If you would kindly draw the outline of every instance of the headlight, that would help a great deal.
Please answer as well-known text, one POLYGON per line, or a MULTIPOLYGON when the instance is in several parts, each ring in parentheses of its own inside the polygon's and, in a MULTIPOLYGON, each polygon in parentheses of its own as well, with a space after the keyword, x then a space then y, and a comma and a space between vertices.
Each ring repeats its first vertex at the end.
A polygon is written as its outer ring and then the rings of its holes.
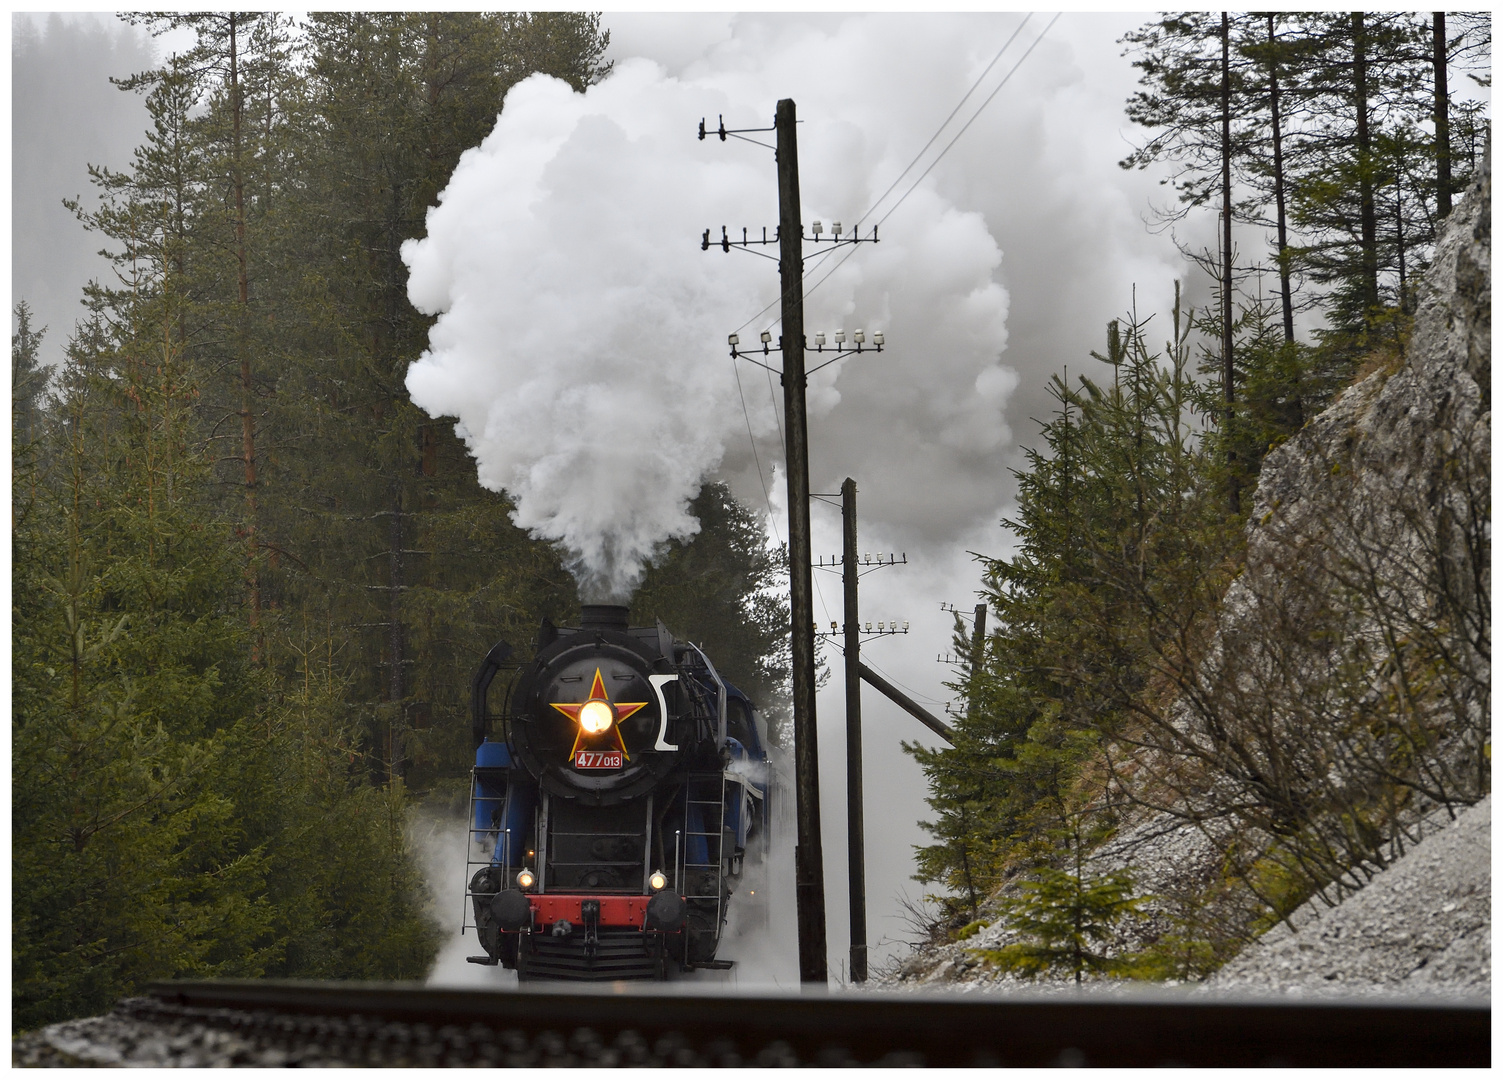
POLYGON ((667 877, 660 871, 654 871, 649 878, 649 882, 650 888, 654 891, 662 890, 667 886, 667 877))
POLYGON ((615 721, 614 711, 608 702, 600 700, 590 700, 580 707, 578 717, 579 723, 584 732, 593 735, 597 735, 608 730, 615 721))
POLYGON ((518 874, 516 878, 517 885, 520 889, 525 890, 532 888, 535 883, 535 877, 533 873, 530 869, 524 868, 518 874))

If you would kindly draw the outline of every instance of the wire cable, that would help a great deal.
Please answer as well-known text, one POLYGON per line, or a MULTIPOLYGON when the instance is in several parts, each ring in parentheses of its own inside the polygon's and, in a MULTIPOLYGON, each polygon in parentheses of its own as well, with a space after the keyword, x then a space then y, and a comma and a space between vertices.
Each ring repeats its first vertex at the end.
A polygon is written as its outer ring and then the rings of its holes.
POLYGON ((887 680, 908 693, 915 701, 943 707, 947 702, 930 697, 901 682, 877 664, 866 658, 864 654, 862 662, 887 680))
POLYGON ((884 223, 897 209, 964 134, 1022 65, 1034 49, 1044 38, 1061 15, 1057 12, 1040 34, 982 103, 977 110, 934 160, 914 182, 893 207, 884 214, 877 224, 884 223))
POLYGON ((748 433, 749 440, 769 516, 769 525, 780 545, 782 544, 781 536, 776 528, 775 516, 770 501, 770 495, 760 463, 760 459, 756 447, 742 385, 737 367, 733 357, 732 365, 741 405, 748 433))
MULTIPOLYGON (((877 228, 892 215, 912 193, 976 120, 1026 60, 1033 50, 1042 40, 1060 16, 1057 12, 1040 34, 977 109, 971 117, 934 160, 884 215, 876 223, 877 228)), ((856 252, 854 245, 849 252, 812 285, 805 290, 805 296, 814 292, 837 271, 856 252)))
MULTIPOLYGON (((890 185, 857 220, 857 225, 864 222, 912 169, 935 142, 1014 41, 1032 16, 1031 11, 1022 20, 975 81, 921 149, 890 185)), ((1011 77, 1059 16, 1056 15, 1045 29, 982 104, 977 111, 909 189, 878 223, 884 222, 931 170, 986 107, 1011 77)), ((733 331, 739 333, 758 320, 781 301, 780 295, 733 331)), ((854 245, 829 272, 832 273, 856 252, 854 245)), ((828 273, 809 290, 810 293, 829 277, 828 273)))
POLYGON ((1018 26, 966 92, 952 111, 938 127, 932 136, 888 188, 856 221, 857 226, 866 220, 881 202, 891 193, 934 143, 944 129, 956 115, 1016 38, 1032 16, 1031 12, 1026 14, 1018 26))
MULTIPOLYGON (((1019 35, 1033 14, 1028 13, 926 143, 883 193, 857 221, 857 226, 873 213, 923 157, 1019 35)), ((887 221, 965 133, 1017 71, 1059 18, 1057 12, 1044 29, 960 129, 896 202, 876 223, 878 227, 887 221)), ((761 486, 769 513, 769 523, 779 541, 769 494, 762 472, 739 375, 733 358, 733 369, 761 486)), ((828 280, 856 251, 858 245, 852 245, 851 250, 804 292, 807 296, 828 280)), ((737 328, 735 333, 739 333, 758 320, 781 301, 781 294, 737 328)), ((776 398, 769 372, 768 383, 779 431, 780 446, 783 438, 781 418, 776 412, 776 398)), ((828 612, 816 580, 814 586, 822 607, 828 612)))

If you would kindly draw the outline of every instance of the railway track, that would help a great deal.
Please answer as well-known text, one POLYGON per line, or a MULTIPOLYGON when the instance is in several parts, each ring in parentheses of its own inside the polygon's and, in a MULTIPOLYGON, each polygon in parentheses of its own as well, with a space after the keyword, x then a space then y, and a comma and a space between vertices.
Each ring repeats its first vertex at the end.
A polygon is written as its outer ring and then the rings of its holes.
POLYGON ((261 980, 154 983, 145 997, 126 1000, 110 1016, 51 1028, 50 1045, 71 1060, 33 1058, 23 1063, 84 1063, 89 1023, 96 1038, 123 1048, 94 1055, 105 1063, 144 1064, 153 1046, 161 1064, 199 1065, 586 1066, 983 1066, 1103 1065, 1108 1066, 1487 1066, 1490 1062, 1490 1009, 1487 1004, 1420 1004, 1105 998, 1094 999, 945 997, 870 993, 739 996, 654 992, 616 986, 599 993, 545 989, 525 993, 429 989, 413 984, 302 983, 261 980))

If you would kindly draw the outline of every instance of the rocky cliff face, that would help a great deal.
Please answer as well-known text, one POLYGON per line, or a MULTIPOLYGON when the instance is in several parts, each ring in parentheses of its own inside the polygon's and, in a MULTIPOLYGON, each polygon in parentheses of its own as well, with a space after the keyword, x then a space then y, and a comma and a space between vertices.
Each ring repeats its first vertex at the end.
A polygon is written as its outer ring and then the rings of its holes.
MULTIPOLYGON (((1261 967, 1249 960, 1225 985, 1276 987, 1291 958, 1339 924, 1325 913, 1379 880, 1403 885, 1405 921, 1432 917, 1435 933, 1408 925, 1415 947, 1392 952, 1385 973, 1423 970, 1459 901, 1438 895, 1443 882, 1465 880, 1470 940, 1466 963, 1440 964, 1420 981, 1484 992, 1490 976, 1487 915, 1490 869, 1473 844, 1429 845, 1425 871, 1396 871, 1416 843, 1484 799, 1490 789, 1490 169, 1485 163, 1443 230, 1418 298, 1412 332, 1403 354, 1373 357, 1368 370, 1326 410, 1266 457, 1248 526, 1247 565, 1222 602, 1213 646, 1146 770, 1177 778, 1175 812, 1139 815, 1095 855, 1098 868, 1131 867, 1142 890, 1159 896, 1153 915, 1132 928, 1122 947, 1154 938, 1173 923, 1174 907, 1214 904, 1224 924, 1269 898, 1221 887, 1228 864, 1247 870, 1276 839, 1329 887, 1280 926, 1280 936, 1313 935, 1261 967)), ((971 950, 1006 945, 1010 934, 997 924, 961 943, 919 950, 883 981, 890 986, 1010 987, 1021 984, 988 971, 971 950)), ((1357 960, 1361 949, 1327 950, 1320 979, 1343 987, 1382 983, 1357 960)), ((1487 835, 1486 809, 1467 818, 1487 835)), ((1361 904, 1387 911, 1372 895, 1361 904)))

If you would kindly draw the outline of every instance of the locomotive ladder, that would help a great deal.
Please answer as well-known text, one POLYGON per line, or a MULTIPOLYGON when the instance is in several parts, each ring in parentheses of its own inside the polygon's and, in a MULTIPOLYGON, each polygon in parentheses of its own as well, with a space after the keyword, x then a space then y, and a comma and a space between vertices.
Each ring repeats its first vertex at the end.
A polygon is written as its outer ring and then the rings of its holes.
POLYGON ((465 889, 462 903, 461 936, 469 929, 478 928, 473 918, 473 899, 476 894, 471 890, 471 880, 478 867, 501 865, 503 875, 502 888, 507 887, 503 877, 514 867, 511 857, 511 830, 502 828, 482 829, 475 826, 477 805, 500 803, 498 822, 506 822, 510 807, 511 792, 509 784, 502 799, 479 794, 479 777, 476 769, 472 767, 467 822, 465 889), (476 848, 485 856, 490 846, 489 858, 475 859, 476 848))
POLYGON ((685 794, 684 842, 680 850, 682 860, 678 877, 685 900, 713 900, 715 904, 715 936, 718 941, 723 914, 723 878, 726 872, 724 845, 724 820, 726 789, 725 773, 717 774, 692 774, 686 779, 685 794), (706 862, 689 862, 690 839, 697 837, 705 841, 706 862), (719 799, 695 798, 718 779, 719 785, 719 799), (691 886, 706 881, 713 883, 714 893, 692 891, 691 886), (694 807, 699 807, 700 829, 692 829, 694 807))

